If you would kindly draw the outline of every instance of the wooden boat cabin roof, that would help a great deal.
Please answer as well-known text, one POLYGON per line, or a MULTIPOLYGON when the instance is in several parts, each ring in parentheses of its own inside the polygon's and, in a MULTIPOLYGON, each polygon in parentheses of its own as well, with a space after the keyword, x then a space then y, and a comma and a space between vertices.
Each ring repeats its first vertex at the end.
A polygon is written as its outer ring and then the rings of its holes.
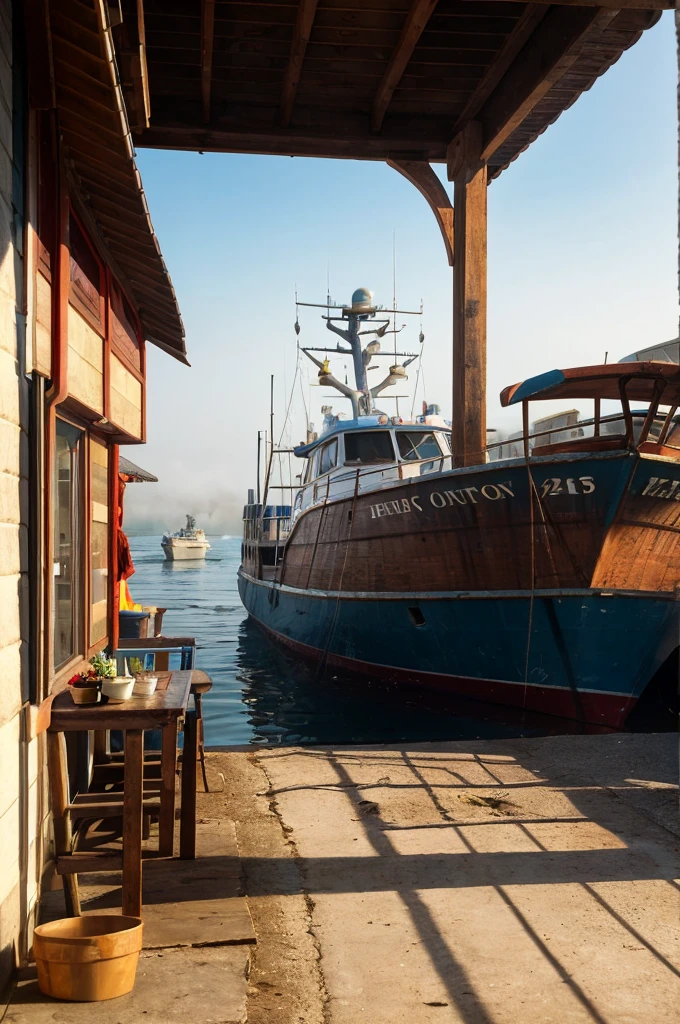
POLYGON ((680 366, 672 363, 654 362, 632 362, 608 364, 549 371, 505 388, 501 393, 500 400, 503 408, 529 400, 575 399, 602 399, 621 400, 623 390, 629 402, 646 402, 661 401, 665 405, 675 406, 680 404, 680 366))

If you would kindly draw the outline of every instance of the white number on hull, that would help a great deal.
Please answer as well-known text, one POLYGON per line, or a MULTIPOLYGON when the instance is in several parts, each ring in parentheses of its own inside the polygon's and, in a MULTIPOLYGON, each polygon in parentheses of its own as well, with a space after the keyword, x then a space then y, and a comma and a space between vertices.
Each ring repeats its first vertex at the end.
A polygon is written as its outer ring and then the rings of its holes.
POLYGON ((594 480, 590 475, 577 478, 567 478, 564 480, 561 478, 548 478, 544 480, 541 486, 541 497, 554 496, 564 494, 569 494, 574 495, 579 494, 586 495, 591 493, 596 489, 594 480))

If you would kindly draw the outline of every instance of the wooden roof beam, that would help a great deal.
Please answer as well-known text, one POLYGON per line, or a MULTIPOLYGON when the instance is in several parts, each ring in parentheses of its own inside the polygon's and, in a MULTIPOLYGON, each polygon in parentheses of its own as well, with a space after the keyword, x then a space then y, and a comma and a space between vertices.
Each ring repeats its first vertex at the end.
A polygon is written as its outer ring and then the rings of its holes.
POLYGON ((384 118, 394 93, 404 73, 419 39, 437 4, 437 0, 412 0, 412 4, 401 32, 400 36, 374 98, 371 119, 371 128, 374 133, 380 132, 384 118))
MULTIPOLYGON (((621 10, 657 10, 661 11, 675 8, 674 0, 559 0, 559 6, 602 8, 616 11, 621 10)), ((555 0, 532 0, 532 2, 547 6, 552 4, 555 0)), ((518 2, 525 3, 527 0, 509 0, 509 2, 518 2)), ((481 0, 482 4, 486 0, 481 0)))
POLYGON ((211 92, 214 34, 215 0, 202 0, 201 15, 201 83, 203 120, 206 124, 210 122, 211 110, 211 92))
MULTIPOLYGON (((145 31, 144 0, 131 0, 123 21, 116 29, 119 42, 117 48, 120 61, 121 76, 126 102, 126 106, 130 127, 135 130, 142 130, 149 127, 150 113, 150 100, 145 31)), ((108 3, 106 9, 108 13, 108 3)))
POLYGON ((299 4, 295 23, 288 64, 285 72, 281 96, 279 112, 279 124, 283 127, 289 127, 294 103, 299 83, 306 50, 311 33, 318 4, 318 0, 299 0, 299 4))
POLYGON ((454 208, 443 184, 428 162, 424 161, 410 160, 388 159, 387 164, 405 177, 410 183, 414 185, 427 201, 434 214, 440 229, 445 245, 449 265, 453 267, 454 259, 454 208))
MULTIPOLYGON (((481 124, 482 142, 481 159, 485 164, 576 61, 580 55, 582 44, 589 35, 601 32, 616 16, 619 9, 606 9, 602 7, 576 6, 571 7, 560 5, 549 8, 545 15, 491 93, 473 116, 481 124)), ((449 149, 449 163, 455 148, 455 138, 449 149)), ((462 123, 457 126, 459 130, 465 127, 462 123)), ((449 167, 449 179, 453 178, 449 167)))

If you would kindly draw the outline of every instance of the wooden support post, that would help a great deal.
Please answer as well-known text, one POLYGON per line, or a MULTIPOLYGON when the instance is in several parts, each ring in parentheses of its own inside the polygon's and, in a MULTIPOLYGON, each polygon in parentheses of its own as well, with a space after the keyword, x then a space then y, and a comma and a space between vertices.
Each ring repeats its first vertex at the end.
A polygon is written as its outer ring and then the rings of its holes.
MULTIPOLYGON (((69 793, 65 738, 63 733, 47 731, 47 761, 56 856, 58 864, 60 858, 72 855, 72 828, 69 810, 69 793)), ((71 917, 80 916, 81 912, 77 876, 73 873, 64 877, 63 884, 67 916, 71 917)))
POLYGON ((141 917, 142 905, 142 858, 141 854, 143 803, 143 730, 129 729, 125 733, 124 807, 123 812, 123 860, 122 883, 122 913, 127 916, 141 917))
POLYGON ((196 792, 197 770, 197 724, 195 711, 187 711, 185 718, 183 754, 182 760, 181 800, 180 839, 180 859, 194 859, 196 844, 196 792))
POLYGON ((486 361, 487 277, 487 168, 480 158, 482 143, 482 130, 478 122, 471 122, 451 143, 447 156, 448 176, 454 183, 455 236, 454 243, 453 388, 452 441, 455 466, 477 465, 486 461, 486 361))
POLYGON ((159 853, 163 856, 172 857, 174 849, 175 797, 177 751, 177 719, 173 720, 162 728, 161 777, 161 805, 159 825, 159 853))

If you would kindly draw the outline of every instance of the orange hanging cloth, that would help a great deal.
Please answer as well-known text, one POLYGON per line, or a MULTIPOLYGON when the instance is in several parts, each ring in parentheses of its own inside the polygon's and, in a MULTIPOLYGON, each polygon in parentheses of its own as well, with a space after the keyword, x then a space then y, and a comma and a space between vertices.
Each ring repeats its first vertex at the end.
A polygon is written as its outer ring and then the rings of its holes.
POLYGON ((123 515, 123 504, 125 488, 125 482, 119 479, 118 496, 118 513, 117 536, 118 566, 118 578, 121 583, 129 578, 135 571, 130 549, 129 541, 122 529, 123 515))

